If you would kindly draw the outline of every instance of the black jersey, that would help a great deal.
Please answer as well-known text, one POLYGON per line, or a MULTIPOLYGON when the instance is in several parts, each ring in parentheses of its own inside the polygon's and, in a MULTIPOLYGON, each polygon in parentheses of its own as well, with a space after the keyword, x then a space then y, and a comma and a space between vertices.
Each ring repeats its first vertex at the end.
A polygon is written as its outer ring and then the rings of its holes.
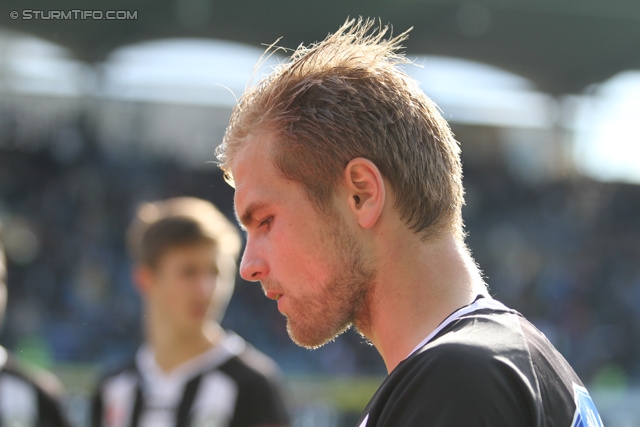
POLYGON ((587 391, 571 367, 540 331, 517 312, 490 298, 479 298, 474 303, 459 310, 448 318, 389 374, 371 400, 358 423, 360 427, 426 426, 431 427, 506 427, 602 427, 600 416, 587 391))
POLYGON ((31 376, 26 375, 4 348, 0 347, 0 426, 50 427, 68 427, 69 424, 56 398, 48 392, 31 376))
POLYGON ((184 364, 167 375, 159 371, 148 348, 141 348, 134 362, 128 367, 107 376, 101 381, 93 400, 91 418, 93 427, 162 427, 212 426, 221 427, 279 426, 288 425, 288 416, 281 393, 279 371, 273 361, 252 347, 235 334, 227 333, 223 341, 208 352, 184 364))

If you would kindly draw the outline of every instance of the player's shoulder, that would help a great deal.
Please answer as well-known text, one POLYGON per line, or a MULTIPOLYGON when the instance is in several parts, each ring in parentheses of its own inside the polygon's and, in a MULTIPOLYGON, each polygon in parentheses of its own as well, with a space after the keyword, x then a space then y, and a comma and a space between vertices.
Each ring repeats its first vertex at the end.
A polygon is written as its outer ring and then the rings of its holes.
POLYGON ((98 390, 104 387, 108 384, 118 380, 127 379, 134 381, 139 375, 138 366, 137 368, 135 357, 129 357, 123 360, 120 360, 115 363, 108 364, 98 375, 98 379, 96 382, 98 390))
POLYGON ((10 393, 4 393, 3 400, 10 396, 11 406, 3 408, 11 413, 4 416, 19 418, 37 416, 38 425, 49 426, 62 426, 66 427, 69 425, 60 406, 60 401, 63 391, 62 384, 52 372, 18 358, 0 347, 2 360, 0 372, 0 387, 10 393))
POLYGON ((481 309, 460 316, 446 325, 429 341, 399 364, 384 381, 365 412, 370 415, 369 425, 414 425, 419 422, 431 425, 467 425, 472 420, 482 419, 481 425, 531 425, 523 420, 534 416, 536 398, 535 379, 525 345, 517 328, 518 314, 510 310, 481 309), (517 421, 514 423, 506 423, 506 418, 517 421))
POLYGON ((519 323, 524 319, 518 312, 508 309, 483 309, 460 317, 444 328, 430 341, 402 362, 399 366, 410 378, 420 371, 428 372, 430 376, 439 376, 447 372, 446 376, 464 378, 468 381, 473 378, 483 381, 497 375, 513 374, 528 377, 532 376, 531 360, 526 338, 519 323))
POLYGON ((438 360, 442 363, 455 363, 464 369, 463 362, 470 362, 475 366, 486 365, 497 366, 508 371, 516 370, 528 377, 534 375, 539 376, 549 370, 549 375, 561 375, 575 381, 577 377, 567 362, 548 339, 536 327, 517 311, 505 307, 504 309, 482 309, 462 316, 445 328, 417 352, 429 360, 438 360))
POLYGON ((61 382, 52 372, 37 366, 18 358, 13 354, 2 348, 2 351, 6 353, 5 360, 1 371, 1 375, 10 379, 16 383, 24 385, 33 389, 44 398, 57 399, 62 395, 63 389, 61 382))
POLYGON ((515 347, 522 348, 525 344, 525 338, 520 323, 525 319, 516 310, 506 309, 483 309, 463 315, 444 328, 419 351, 428 352, 433 356, 444 355, 449 356, 453 353, 461 352, 461 356, 475 356, 490 355, 511 350, 515 347))
POLYGON ((226 337, 224 345, 233 355, 219 368, 223 371, 239 380, 251 380, 256 378, 275 379, 279 379, 281 375, 280 369, 275 361, 270 357, 257 349, 238 335, 233 332, 227 331, 226 337))
POLYGON ((6 356, 6 360, 3 365, 1 373, 3 376, 6 375, 15 379, 22 382, 31 384, 35 386, 37 385, 37 382, 32 374, 27 373, 27 370, 24 369, 24 364, 17 359, 13 354, 7 353, 6 356))

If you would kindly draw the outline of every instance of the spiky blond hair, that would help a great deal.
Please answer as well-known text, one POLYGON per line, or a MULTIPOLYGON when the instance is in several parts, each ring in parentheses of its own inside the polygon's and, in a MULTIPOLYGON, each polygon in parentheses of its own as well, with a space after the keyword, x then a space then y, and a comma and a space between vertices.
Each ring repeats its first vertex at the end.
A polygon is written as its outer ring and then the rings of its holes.
POLYGON ((452 231, 461 239, 463 235, 461 213, 463 198, 462 175, 458 144, 435 104, 423 93, 416 81, 408 76, 399 65, 409 62, 400 50, 409 32, 393 37, 388 26, 377 25, 375 20, 351 19, 323 41, 306 47, 301 46, 269 76, 247 91, 235 107, 223 141, 217 151, 221 166, 233 186, 233 179, 230 166, 249 133, 272 132, 277 142, 270 149, 271 160, 285 177, 303 184, 309 197, 322 212, 331 209, 331 199, 349 161, 357 157, 367 158, 375 164, 392 187, 395 206, 408 226, 425 238, 444 230, 452 231))

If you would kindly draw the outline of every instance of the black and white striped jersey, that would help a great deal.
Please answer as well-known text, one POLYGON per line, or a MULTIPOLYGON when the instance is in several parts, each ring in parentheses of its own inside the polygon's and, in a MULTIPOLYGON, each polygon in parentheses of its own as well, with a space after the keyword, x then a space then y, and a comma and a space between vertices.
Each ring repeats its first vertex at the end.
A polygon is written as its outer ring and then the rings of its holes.
POLYGON ((0 426, 31 427, 68 427, 69 425, 58 401, 31 377, 26 375, 4 348, 0 346, 0 426))
POLYGON ((446 427, 456 426, 477 427, 602 427, 602 421, 592 400, 578 377, 566 361, 540 331, 517 312, 490 298, 478 298, 474 303, 455 312, 448 318, 388 375, 368 405, 358 423, 359 427, 411 427, 415 426, 446 427))
POLYGON ((92 404, 92 427, 175 427, 200 426, 223 427, 276 426, 288 426, 288 417, 280 387, 279 372, 274 362, 235 334, 227 332, 222 342, 207 352, 187 362, 168 373, 162 372, 155 362, 151 350, 144 345, 138 352, 134 362, 128 367, 105 377, 100 383, 92 404))

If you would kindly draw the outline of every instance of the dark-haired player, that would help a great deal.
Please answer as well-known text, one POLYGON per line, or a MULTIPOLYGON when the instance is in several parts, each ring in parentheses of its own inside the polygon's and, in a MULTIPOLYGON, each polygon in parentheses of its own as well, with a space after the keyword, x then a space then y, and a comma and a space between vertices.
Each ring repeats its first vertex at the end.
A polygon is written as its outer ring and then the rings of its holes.
POLYGON ((232 332, 224 331, 217 322, 225 310, 233 289, 240 238, 236 228, 210 203, 196 198, 176 198, 142 205, 129 229, 128 239, 135 266, 134 280, 144 303, 144 317, 146 341, 129 367, 107 376, 100 384, 93 402, 92 422, 95 427, 135 426, 140 427, 184 427, 188 426, 253 427, 287 426, 288 418, 279 388, 279 372, 275 363, 232 332))

